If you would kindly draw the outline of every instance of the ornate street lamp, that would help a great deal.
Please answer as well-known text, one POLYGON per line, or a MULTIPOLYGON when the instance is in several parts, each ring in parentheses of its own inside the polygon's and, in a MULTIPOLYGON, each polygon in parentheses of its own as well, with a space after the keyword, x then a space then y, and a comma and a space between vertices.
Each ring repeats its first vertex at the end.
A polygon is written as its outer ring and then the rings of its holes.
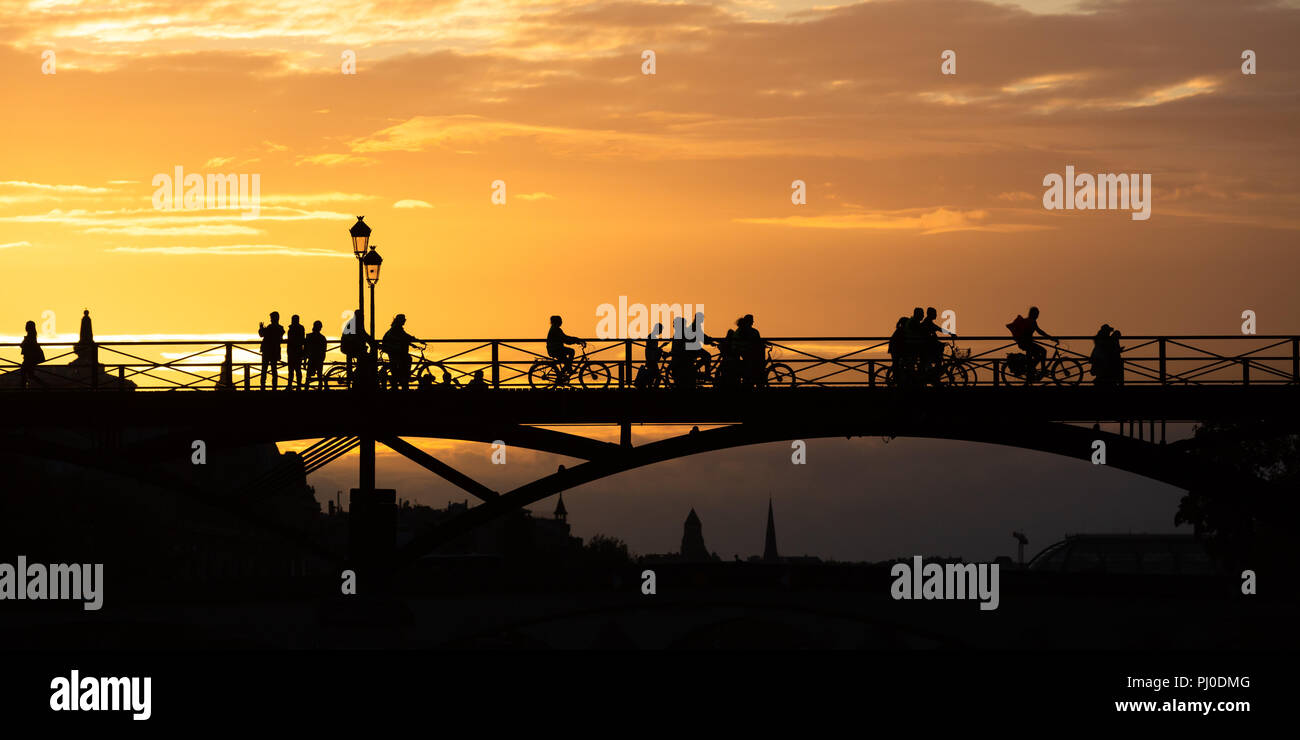
POLYGON ((377 245, 371 245, 363 260, 367 282, 373 288, 377 283, 379 279, 380 268, 383 260, 376 250, 377 245))
POLYGON ((358 261, 358 309, 361 313, 361 326, 356 327, 357 332, 363 330, 364 326, 364 269, 363 260, 367 252, 371 229, 363 220, 365 216, 358 216, 356 223, 349 229, 354 255, 358 261))
POLYGON ((350 228, 350 234, 353 244, 354 255, 360 259, 366 254, 371 230, 369 226, 363 222, 364 216, 357 216, 357 222, 350 228))
POLYGON ((365 278, 370 287, 371 308, 370 327, 370 334, 373 341, 375 335, 375 310, 374 305, 375 287, 379 279, 381 265, 383 260, 376 250, 376 245, 370 244, 369 250, 361 261, 364 266, 365 278))

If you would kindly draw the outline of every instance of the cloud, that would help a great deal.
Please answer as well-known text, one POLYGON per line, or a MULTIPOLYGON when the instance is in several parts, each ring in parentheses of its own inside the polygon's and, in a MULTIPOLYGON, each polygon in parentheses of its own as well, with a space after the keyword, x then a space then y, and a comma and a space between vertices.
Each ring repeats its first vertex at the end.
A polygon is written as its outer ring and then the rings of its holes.
POLYGON ((964 211, 942 207, 930 209, 907 209, 902 211, 752 218, 738 218, 735 222, 765 225, 779 225, 798 228, 888 230, 914 231, 924 235, 928 235, 959 231, 978 231, 1002 233, 1049 230, 1051 226, 1015 223, 986 223, 989 213, 984 210, 972 210, 964 211))
POLYGON ((103 194, 115 192, 110 188, 79 185, 60 185, 19 181, 0 181, 0 188, 8 188, 44 191, 63 194, 103 194))
POLYGON ((19 247, 28 247, 32 246, 31 242, 25 241, 18 241, 20 242, 15 242, 0 244, 0 249, 3 249, 19 247))
POLYGON ((130 236, 242 236, 263 233, 260 229, 245 226, 218 224, 197 224, 189 226, 168 226, 160 227, 131 225, 92 227, 83 230, 85 234, 116 234, 130 236))
POLYGON ((352 259, 352 253, 316 248, 303 248, 269 244, 255 244, 250 245, 184 246, 169 246, 147 247, 128 246, 111 248, 104 251, 124 253, 155 254, 173 256, 268 256, 313 257, 352 259))
POLYGON ((205 168, 219 168, 235 160, 235 157, 214 157, 207 160, 204 165, 205 168))
POLYGON ((400 209, 410 209, 417 208, 430 209, 434 207, 427 202, 421 200, 407 199, 403 199, 394 203, 392 207, 400 209))
POLYGON ((556 199, 556 196, 543 192, 538 192, 534 193, 530 193, 518 194, 513 197, 526 201, 539 200, 552 200, 556 199))

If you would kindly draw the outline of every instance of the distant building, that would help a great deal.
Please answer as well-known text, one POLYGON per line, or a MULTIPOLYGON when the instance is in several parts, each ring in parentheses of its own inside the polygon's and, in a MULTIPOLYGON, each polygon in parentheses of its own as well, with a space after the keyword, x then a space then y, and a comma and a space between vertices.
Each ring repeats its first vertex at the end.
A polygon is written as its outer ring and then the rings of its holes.
POLYGON ((700 561, 711 559, 705 545, 702 533, 702 524, 693 507, 685 520, 680 552, 680 556, 683 560, 700 561))
POLYGON ((769 503, 763 560, 766 562, 776 562, 780 560, 777 547, 772 501, 769 497, 769 503))

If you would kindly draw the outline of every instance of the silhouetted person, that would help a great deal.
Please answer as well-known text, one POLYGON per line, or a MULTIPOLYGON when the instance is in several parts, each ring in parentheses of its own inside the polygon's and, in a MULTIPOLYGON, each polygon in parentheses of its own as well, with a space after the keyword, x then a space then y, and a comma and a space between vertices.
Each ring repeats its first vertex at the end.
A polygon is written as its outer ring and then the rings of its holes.
POLYGON ((479 369, 474 371, 472 379, 467 384, 467 389, 484 390, 488 388, 488 386, 484 378, 484 373, 482 369, 479 369))
POLYGON ((711 355, 703 345, 717 345, 716 340, 703 332, 702 325, 705 318, 703 312, 697 312, 690 327, 687 351, 692 359, 693 365, 698 373, 702 373, 706 378, 709 374, 711 355))
POLYGON ((285 345, 288 368, 288 375, 287 388, 292 390, 296 386, 300 388, 304 388, 303 375, 303 359, 305 335, 305 327, 301 324, 299 315, 292 315, 290 324, 287 328, 285 345))
POLYGON ((390 369, 390 377, 394 388, 409 390, 409 386, 411 371, 411 358, 409 350, 410 346, 422 346, 417 338, 407 333, 404 329, 406 318, 404 314, 397 314, 382 340, 382 346, 389 359, 390 369))
POLYGON ((670 361, 674 387, 681 390, 695 389, 696 381, 696 375, 695 356, 687 349, 686 322, 684 317, 674 317, 673 334, 670 345, 670 361))
POLYGON ((747 314, 738 320, 735 335, 736 350, 740 366, 743 385, 747 388, 763 388, 766 384, 766 344, 762 339, 760 334, 754 326, 754 318, 752 314, 747 314))
POLYGON ((36 377, 36 367, 46 359, 37 337, 35 322, 28 320, 25 325, 25 336, 21 343, 22 362, 20 368, 20 378, 24 388, 29 388, 34 384, 46 385, 36 377))
POLYGON ((1111 382, 1117 385, 1124 385, 1124 371, 1122 353, 1123 349, 1120 342, 1122 336, 1120 330, 1116 329, 1110 335, 1108 344, 1109 348, 1110 372, 1110 376, 1111 382))
POLYGON ((661 375, 662 347, 660 339, 664 326, 657 322, 645 340, 645 367, 642 374, 637 377, 637 388, 653 388, 659 380, 661 375))
POLYGON ((895 329, 889 338, 888 349, 892 364, 894 377, 897 383, 901 384, 905 376, 905 372, 908 332, 907 334, 908 317, 902 315, 896 322, 895 329))
POLYGON ((270 326, 260 323, 258 332, 261 339, 261 365, 259 383, 260 389, 265 389, 267 374, 270 370, 272 390, 276 390, 278 379, 277 371, 281 356, 281 346, 285 331, 283 326, 279 323, 279 312, 270 312, 270 326))
POLYGON ((736 345, 736 329, 728 329, 724 338, 716 341, 716 345, 719 349, 714 380, 715 387, 720 388, 738 387, 741 383, 741 364, 736 345))
POLYGON ((572 364, 575 354, 574 350, 568 348, 564 345, 580 345, 585 348, 586 342, 578 338, 565 334, 561 328, 562 324, 562 317, 554 314, 550 319, 550 327, 547 337, 546 348, 549 356, 562 364, 559 380, 567 381, 572 369, 572 364))
POLYGON ((98 374, 97 345, 94 340, 92 324, 88 309, 84 309, 81 321, 79 339, 73 350, 80 361, 90 364, 93 379, 98 374))
POLYGON ((924 346, 924 332, 922 328, 925 314, 921 307, 916 307, 906 326, 905 360, 910 376, 912 370, 921 371, 921 362, 924 346))
POLYGON ((1012 322, 1007 325, 1018 347, 1026 353, 1028 361, 1026 372, 1026 378, 1032 380, 1034 377, 1035 367, 1043 362, 1046 356, 1046 350, 1033 339, 1034 335, 1038 334, 1056 342, 1055 338, 1046 332, 1038 325, 1039 310, 1036 306, 1029 308, 1028 317, 1019 315, 1012 322))
POLYGON ((340 342, 340 346, 348 361, 348 372, 353 388, 368 388, 373 386, 373 376, 370 353, 375 343, 364 329, 362 313, 356 310, 350 327, 352 331, 343 333, 340 342))
POLYGON ((1090 372, 1094 377, 1094 385, 1107 385, 1112 384, 1112 340, 1111 336, 1113 331, 1109 324, 1103 324, 1093 338, 1093 349, 1090 355, 1090 372))
POLYGON ((220 367, 220 372, 218 381, 216 386, 218 390, 234 390, 233 373, 233 345, 227 344, 225 350, 225 358, 220 367))
POLYGON ((920 365, 922 376, 930 378, 934 384, 939 385, 939 370, 942 359, 942 344, 938 337, 939 332, 955 337, 955 334, 950 334, 936 323, 937 311, 933 306, 926 309, 925 319, 921 323, 920 327, 923 344, 920 365))
POLYGON ((326 355, 328 343, 326 338, 321 331, 323 324, 318 320, 313 323, 312 331, 304 337, 304 351, 306 363, 306 369, 305 386, 310 387, 312 380, 316 379, 322 387, 324 383, 323 374, 323 366, 326 355))

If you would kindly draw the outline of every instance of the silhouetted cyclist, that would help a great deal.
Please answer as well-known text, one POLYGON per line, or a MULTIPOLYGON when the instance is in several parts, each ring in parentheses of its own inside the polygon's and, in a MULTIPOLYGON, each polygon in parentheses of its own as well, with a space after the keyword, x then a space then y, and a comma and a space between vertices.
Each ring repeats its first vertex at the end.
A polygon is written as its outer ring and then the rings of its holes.
POLYGON ((375 343, 364 329, 362 313, 358 309, 354 314, 353 319, 348 327, 349 331, 345 331, 340 340, 340 346, 348 361, 349 378, 352 382, 352 388, 370 387, 372 383, 370 352, 375 343))
POLYGON ((397 314, 388 330, 385 334, 381 342, 382 347, 389 358, 390 376, 394 388, 409 390, 411 359, 409 348, 413 346, 423 346, 417 338, 405 332, 404 327, 406 320, 405 314, 397 314))
POLYGON ((1027 318, 1019 315, 1010 323, 1006 325, 1010 331, 1018 347, 1026 353, 1027 359, 1026 378, 1033 378, 1036 366, 1042 364, 1046 356, 1046 350, 1032 338, 1037 334, 1058 343, 1060 342, 1043 330, 1038 324, 1037 320, 1040 314, 1039 309, 1035 307, 1030 307, 1027 318))
POLYGON ((586 342, 578 338, 565 334, 561 328, 562 322, 562 317, 554 314, 550 319, 550 328, 548 332, 546 347, 549 356, 563 363, 559 377, 563 379, 567 379, 572 369, 572 364, 575 352, 568 348, 564 345, 580 345, 585 348, 586 342))
POLYGON ((934 307, 928 307, 925 318, 920 325, 920 330, 923 341, 920 363, 921 378, 931 378, 936 385, 939 383, 938 371, 942 358, 942 344, 938 338, 939 332, 952 337, 957 336, 946 331, 935 322, 937 311, 934 307))
POLYGON ((281 356, 281 345, 285 331, 284 327, 279 323, 279 312, 270 312, 271 324, 267 326, 260 322, 258 333, 261 338, 261 366, 259 384, 260 389, 265 389, 267 372, 270 371, 273 391, 277 388, 278 376, 277 371, 281 356))
POLYGON ((697 312, 692 323, 686 331, 685 337, 687 341, 685 347, 686 356, 682 359, 689 359, 692 366, 707 378, 709 374, 711 355, 702 345, 717 346, 717 340, 703 332, 702 327, 704 316, 703 312, 697 312))

